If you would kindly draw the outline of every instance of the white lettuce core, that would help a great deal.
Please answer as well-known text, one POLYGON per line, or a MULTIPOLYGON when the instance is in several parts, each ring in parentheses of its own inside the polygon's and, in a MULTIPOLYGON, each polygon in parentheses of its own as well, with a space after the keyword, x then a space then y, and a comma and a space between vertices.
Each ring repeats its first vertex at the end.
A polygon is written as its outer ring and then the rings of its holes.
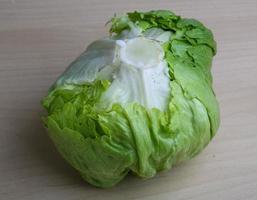
MULTIPOLYGON (((164 52, 159 42, 154 40, 143 37, 138 37, 133 39, 123 40, 117 40, 116 58, 115 56, 116 61, 112 67, 108 66, 108 70, 112 75, 110 87, 107 90, 102 96, 100 104, 106 106, 110 106, 114 103, 118 103, 122 105, 125 105, 132 102, 136 102, 148 108, 158 108, 163 111, 167 106, 169 98, 169 84, 168 67, 166 62, 164 59, 164 52)), ((105 69, 105 75, 107 74, 105 69)))
POLYGON ((123 62, 134 67, 144 69, 144 68, 155 67, 163 60, 164 54, 162 48, 159 43, 153 40, 142 37, 137 37, 139 38, 134 38, 129 40, 126 42, 119 40, 116 42, 121 46, 120 53, 120 57, 123 62))
POLYGON ((164 52, 162 46, 163 42, 167 41, 170 36, 169 32, 160 31, 157 29, 153 29, 145 35, 135 35, 129 34, 131 37, 115 38, 117 39, 107 38, 93 42, 81 56, 75 60, 59 78, 56 83, 56 85, 82 84, 92 82, 96 80, 109 80, 111 84, 107 90, 102 95, 98 105, 103 108, 109 108, 115 103, 125 106, 130 103, 135 102, 148 108, 157 108, 163 111, 167 108, 170 94, 170 82, 167 63, 164 58, 164 52))

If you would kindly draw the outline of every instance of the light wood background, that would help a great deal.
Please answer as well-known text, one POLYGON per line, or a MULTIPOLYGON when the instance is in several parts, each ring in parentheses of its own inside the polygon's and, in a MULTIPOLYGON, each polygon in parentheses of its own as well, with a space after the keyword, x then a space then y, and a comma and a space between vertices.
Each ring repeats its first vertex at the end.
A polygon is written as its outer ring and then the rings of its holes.
POLYGON ((251 0, 157 0, 32 0, 0 0, 0 200, 51 200, 66 199, 70 200, 91 199, 118 200, 122 199, 159 200, 165 199, 180 200, 257 200, 257 0, 251 0), (170 9, 181 15, 198 19, 202 21, 212 29, 218 43, 218 54, 215 58, 213 65, 214 87, 221 106, 221 126, 217 135, 207 148, 197 157, 149 180, 141 180, 132 176, 128 177, 113 189, 104 190, 95 188, 82 181, 78 174, 59 156, 43 128, 40 119, 43 110, 40 105, 40 100, 46 93, 48 88, 69 63, 79 55, 90 42, 107 34, 107 28, 103 25, 115 13, 122 13, 137 9, 143 10, 156 9, 170 9))

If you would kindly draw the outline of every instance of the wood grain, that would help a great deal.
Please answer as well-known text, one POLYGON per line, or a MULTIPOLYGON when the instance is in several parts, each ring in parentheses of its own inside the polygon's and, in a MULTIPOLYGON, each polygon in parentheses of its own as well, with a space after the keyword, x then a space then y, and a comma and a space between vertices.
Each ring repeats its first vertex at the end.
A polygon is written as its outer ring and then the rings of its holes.
POLYGON ((61 199, 78 200, 82 199, 111 200, 129 199, 152 200, 160 199, 193 200, 243 200, 257 199, 257 33, 257 0, 218 0, 214 1, 198 0, 193 1, 189 0, 160 1, 150 0, 125 1, 121 0, 43 0, 0 0, 0 200, 28 200, 32 199, 43 200, 61 199), (132 176, 128 177, 115 188, 104 190, 95 188, 82 181, 78 174, 59 156, 46 134, 41 124, 40 116, 43 111, 40 105, 40 100, 46 93, 48 88, 58 76, 75 57, 79 55, 90 42, 107 34, 107 28, 103 25, 115 13, 121 13, 137 9, 141 10, 158 9, 166 8, 172 10, 181 15, 201 20, 213 30, 218 44, 218 53, 213 63, 214 86, 221 108, 221 126, 217 135, 207 148, 198 156, 192 160, 178 166, 167 172, 160 173, 157 177, 149 180, 141 180, 132 176))

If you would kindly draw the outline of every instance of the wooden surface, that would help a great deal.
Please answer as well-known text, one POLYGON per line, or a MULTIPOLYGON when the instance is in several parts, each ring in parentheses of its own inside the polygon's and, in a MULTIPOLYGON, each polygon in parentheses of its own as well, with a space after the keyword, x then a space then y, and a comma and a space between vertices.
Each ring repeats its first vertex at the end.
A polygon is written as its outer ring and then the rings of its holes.
POLYGON ((138 0, 134 1, 116 0, 0 0, 0 200, 50 200, 67 199, 71 200, 90 199, 120 200, 135 199, 160 200, 164 199, 181 200, 242 200, 257 200, 257 0, 251 0, 174 0, 170 1, 158 0, 138 0), (79 55, 90 42, 107 34, 107 29, 104 24, 115 12, 120 13, 137 9, 146 10, 147 9, 170 9, 183 16, 196 18, 202 21, 212 29, 218 44, 218 54, 215 58, 213 65, 214 87, 221 106, 221 126, 217 135, 207 148, 197 157, 149 180, 141 180, 132 176, 128 177, 115 188, 104 190, 95 188, 82 181, 78 174, 59 156, 41 125, 40 116, 42 112, 40 101, 56 78, 75 57, 79 55))

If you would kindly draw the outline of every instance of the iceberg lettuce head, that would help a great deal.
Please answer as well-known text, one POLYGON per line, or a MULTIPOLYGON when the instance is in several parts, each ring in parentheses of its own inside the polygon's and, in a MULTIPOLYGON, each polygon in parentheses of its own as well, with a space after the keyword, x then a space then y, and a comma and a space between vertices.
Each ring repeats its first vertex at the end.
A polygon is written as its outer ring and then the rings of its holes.
POLYGON ((118 183, 130 172, 144 178, 150 178, 160 171, 170 169, 173 165, 191 158, 198 154, 209 142, 215 134, 219 125, 219 108, 212 87, 211 65, 212 59, 216 52, 216 46, 212 32, 197 20, 182 18, 169 11, 160 10, 147 12, 134 12, 118 17, 114 17, 111 21, 110 36, 104 38, 91 43, 87 48, 64 72, 51 87, 47 96, 43 99, 42 104, 48 113, 43 120, 50 137, 61 154, 82 176, 87 182, 99 187, 110 187, 118 183))

